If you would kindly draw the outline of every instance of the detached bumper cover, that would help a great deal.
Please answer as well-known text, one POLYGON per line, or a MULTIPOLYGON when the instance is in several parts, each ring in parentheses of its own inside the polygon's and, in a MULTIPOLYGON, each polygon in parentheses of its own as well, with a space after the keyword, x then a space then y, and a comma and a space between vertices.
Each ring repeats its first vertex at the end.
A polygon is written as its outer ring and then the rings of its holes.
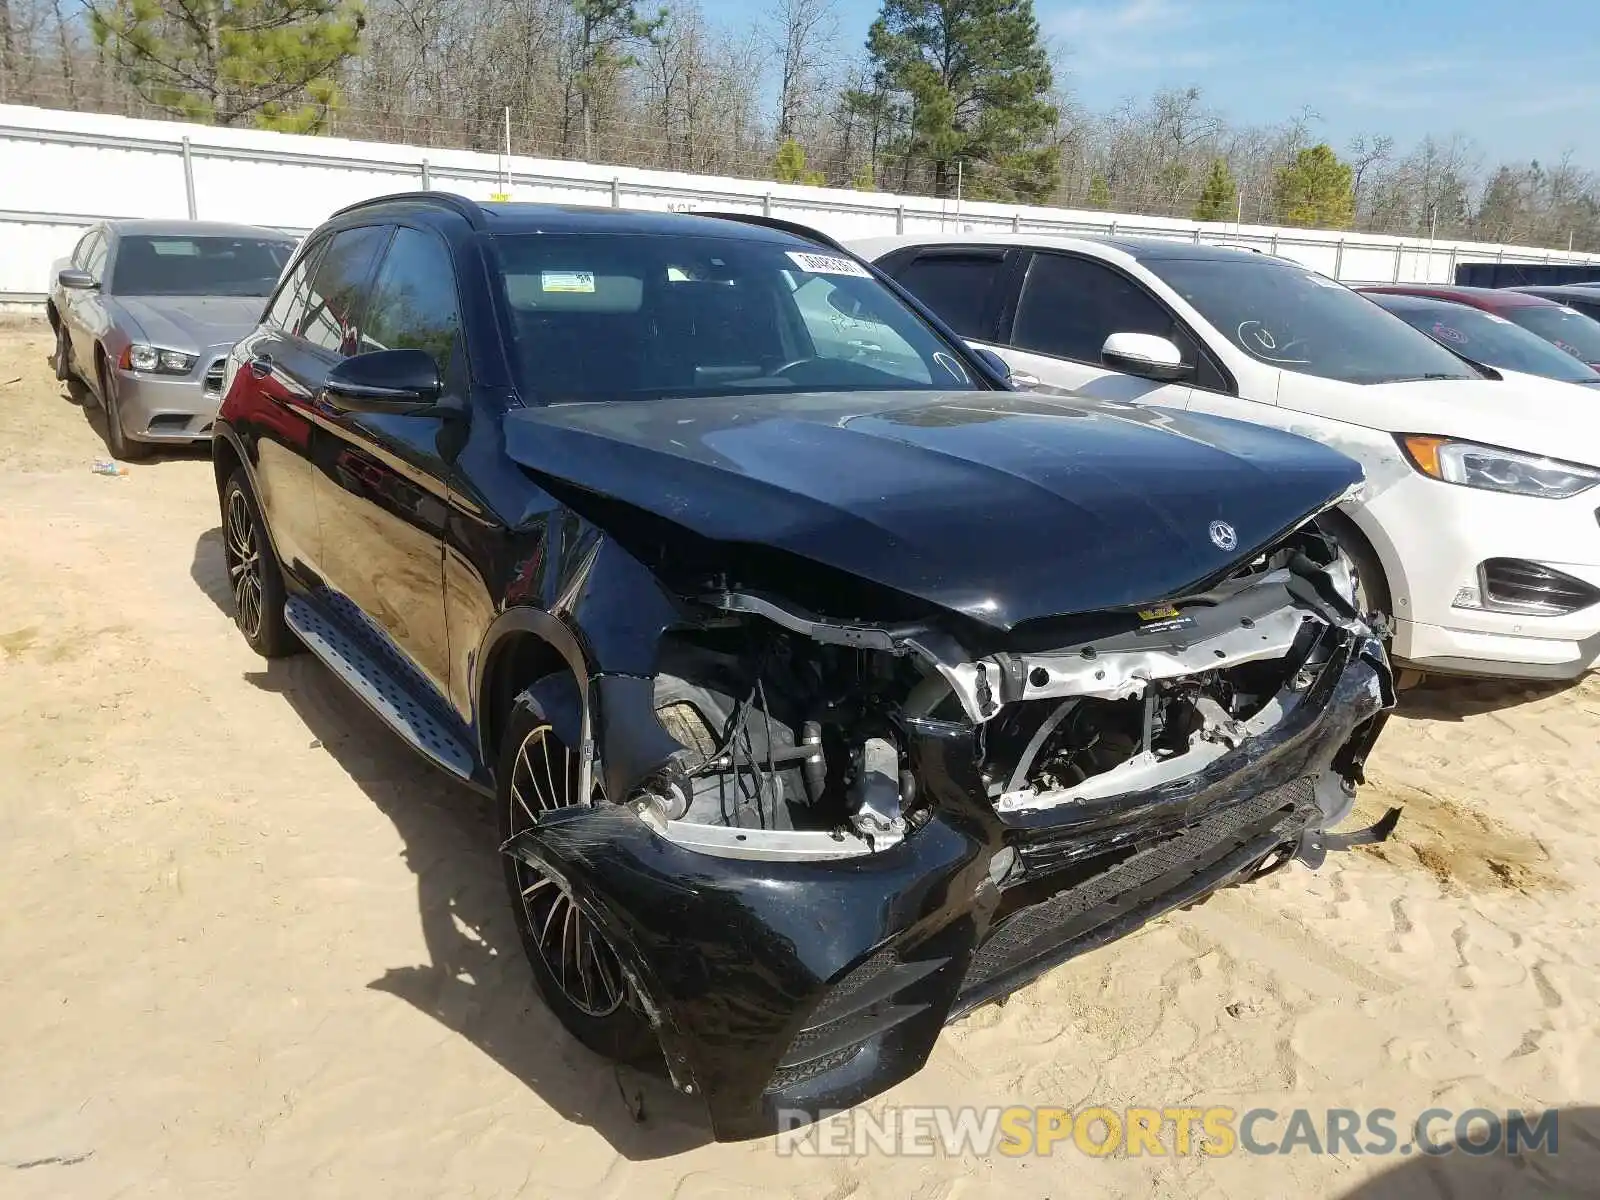
POLYGON ((1078 954, 1113 940, 1169 909, 1300 856, 1312 861, 1341 844, 1322 835, 1349 810, 1339 776, 1355 777, 1393 699, 1388 669, 1377 644, 1351 636, 1305 696, 1274 729, 1244 743, 1194 776, 1149 791, 1000 817, 980 801, 971 727, 920 721, 911 732, 919 782, 934 801, 934 816, 901 843, 869 857, 823 862, 776 862, 705 855, 674 845, 622 806, 562 810, 508 845, 506 851, 542 865, 563 881, 617 948, 658 1031, 669 1071, 679 1087, 702 1095, 718 1139, 759 1136, 808 1116, 858 1103, 920 1070, 945 1023, 1078 954))

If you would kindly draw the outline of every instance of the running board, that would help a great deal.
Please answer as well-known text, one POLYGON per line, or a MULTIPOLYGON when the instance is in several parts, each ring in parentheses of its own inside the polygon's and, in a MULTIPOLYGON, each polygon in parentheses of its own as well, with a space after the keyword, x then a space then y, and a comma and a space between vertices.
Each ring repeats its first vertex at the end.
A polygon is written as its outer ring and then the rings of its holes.
POLYGON ((468 745, 429 712, 427 707, 365 648, 359 639, 305 598, 294 595, 285 602, 284 617, 288 626, 308 648, 398 734, 432 762, 463 781, 472 782, 475 758, 468 745))

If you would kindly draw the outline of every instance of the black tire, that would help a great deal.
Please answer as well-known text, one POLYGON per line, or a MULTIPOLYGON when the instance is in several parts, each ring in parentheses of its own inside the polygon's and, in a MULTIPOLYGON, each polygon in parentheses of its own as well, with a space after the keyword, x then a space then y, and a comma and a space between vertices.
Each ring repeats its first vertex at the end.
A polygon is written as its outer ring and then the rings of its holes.
POLYGON ((141 461, 152 453, 152 446, 128 438, 124 430, 115 394, 115 378, 102 359, 98 364, 97 373, 102 407, 105 419, 107 445, 113 457, 121 461, 141 461))
POLYGON ((234 620, 250 647, 265 658, 280 658, 297 652, 303 647, 284 621, 285 584, 243 467, 231 474, 220 496, 224 561, 235 605, 234 620))
POLYGON ((57 316, 53 322, 55 329, 55 347, 52 357, 52 364, 56 379, 63 382, 70 382, 74 376, 72 362, 70 338, 63 322, 57 316))
MULTIPOLYGON (((503 855, 504 873, 518 931, 539 992, 547 1007, 573 1037, 600 1056, 623 1063, 638 1063, 659 1057, 658 1042, 614 951, 593 920, 576 905, 563 883, 511 855, 503 855)), ((539 810, 572 805, 578 784, 576 757, 554 732, 532 698, 525 693, 516 699, 500 746, 496 795, 501 844, 528 828, 539 810)))

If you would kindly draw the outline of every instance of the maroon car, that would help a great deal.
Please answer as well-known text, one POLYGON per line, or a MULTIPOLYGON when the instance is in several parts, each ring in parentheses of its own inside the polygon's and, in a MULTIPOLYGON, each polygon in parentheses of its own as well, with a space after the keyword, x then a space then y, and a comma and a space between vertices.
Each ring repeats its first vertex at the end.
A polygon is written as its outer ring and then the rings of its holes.
POLYGON ((1364 292, 1422 296, 1462 304, 1495 314, 1533 332, 1595 368, 1600 370, 1600 322, 1558 301, 1516 290, 1445 285, 1411 284, 1363 286, 1364 292))

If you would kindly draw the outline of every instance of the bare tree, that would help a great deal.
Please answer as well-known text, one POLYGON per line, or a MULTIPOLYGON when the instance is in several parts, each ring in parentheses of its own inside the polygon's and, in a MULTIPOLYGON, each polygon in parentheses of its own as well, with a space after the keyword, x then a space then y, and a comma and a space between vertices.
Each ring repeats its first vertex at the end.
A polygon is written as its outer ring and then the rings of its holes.
MULTIPOLYGON (((360 54, 339 67, 331 129, 345 136, 479 149, 498 148, 509 109, 514 151, 699 172, 770 176, 775 139, 803 141, 807 162, 834 184, 918 191, 937 186, 936 165, 899 148, 916 119, 912 99, 885 86, 863 53, 842 45, 832 0, 776 0, 776 11, 757 22, 713 23, 693 0, 666 0, 670 10, 653 17, 654 0, 368 0, 360 54)), ((1116 212, 1191 213, 1202 179, 1219 157, 1237 184, 1240 217, 1271 221, 1275 173, 1314 141, 1320 115, 1308 108, 1276 121, 1230 125, 1196 88, 1181 87, 1092 112, 1062 90, 1051 99, 1057 114, 1045 140, 1059 165, 1034 193, 1075 206, 1094 201, 1116 212)), ((1484 165, 1471 141, 1461 136, 1426 137, 1406 148, 1379 130, 1348 143, 1359 228, 1416 236, 1429 233, 1600 251, 1600 179, 1574 159, 1484 165)), ((9 102, 66 106, 143 116, 161 114, 89 39, 80 0, 0 0, 0 97, 9 102)))
POLYGON ((838 24, 834 0, 777 0, 763 25, 763 33, 775 57, 778 67, 778 89, 775 140, 781 143, 797 136, 816 109, 820 69, 838 38, 838 24))
POLYGON ((1364 134, 1356 137, 1349 143, 1349 159, 1353 169, 1353 181, 1352 192, 1356 212, 1359 218, 1362 211, 1363 187, 1369 172, 1374 168, 1390 160, 1395 140, 1388 135, 1364 134))

